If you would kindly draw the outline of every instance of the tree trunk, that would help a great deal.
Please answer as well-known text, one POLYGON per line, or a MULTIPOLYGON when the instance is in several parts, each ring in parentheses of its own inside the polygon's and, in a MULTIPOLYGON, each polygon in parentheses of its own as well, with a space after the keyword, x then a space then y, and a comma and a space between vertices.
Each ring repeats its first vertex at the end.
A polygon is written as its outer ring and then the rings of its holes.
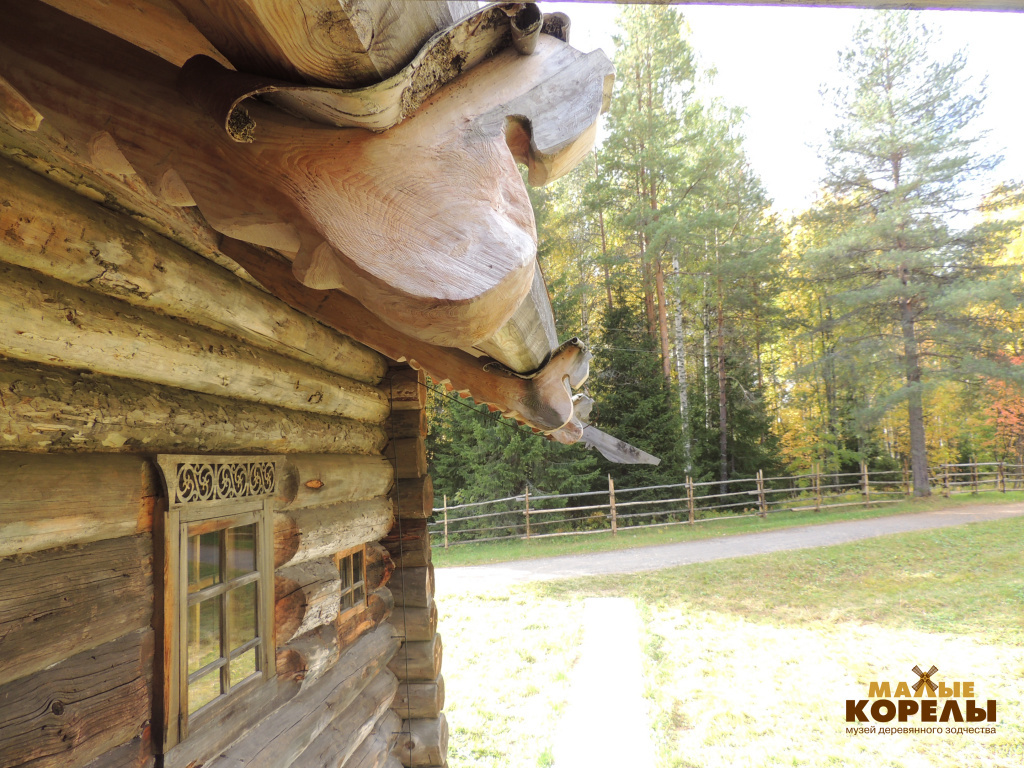
POLYGON ((656 273, 656 282, 657 304, 659 336, 660 340, 663 370, 663 374, 667 383, 671 383, 670 351, 669 344, 665 285, 663 263, 659 257, 657 264, 656 273))
MULTIPOLYGON (((728 423, 725 361, 724 316, 722 279, 718 277, 717 331, 719 414, 720 480, 724 483, 728 478, 728 423)), ((722 493, 727 492, 723 485, 722 493)))
MULTIPOLYGON (((687 473, 691 471, 691 454, 692 450, 689 417, 689 410, 688 383, 686 369, 686 352, 682 313, 683 315, 681 292, 677 297, 677 301, 673 315, 675 340, 674 346, 678 388, 679 403, 684 441, 684 462, 687 473)), ((678 282, 679 270, 678 256, 673 256, 673 268, 678 282)))
POLYGON ((925 435, 923 401, 921 389, 921 376, 914 318, 910 299, 900 299, 901 323, 903 336, 905 365, 908 390, 908 415, 911 449, 911 470, 915 497, 926 497, 931 495, 928 474, 928 461, 925 435))

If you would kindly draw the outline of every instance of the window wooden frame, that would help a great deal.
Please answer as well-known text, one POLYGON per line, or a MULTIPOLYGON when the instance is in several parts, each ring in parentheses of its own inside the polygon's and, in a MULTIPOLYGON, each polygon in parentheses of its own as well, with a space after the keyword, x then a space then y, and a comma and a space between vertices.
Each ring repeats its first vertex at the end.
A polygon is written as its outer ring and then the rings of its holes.
MULTIPOLYGON (((163 519, 163 608, 162 617, 163 669, 160 704, 163 754, 204 728, 242 731, 252 724, 244 717, 245 700, 276 677, 276 652, 274 634, 274 600, 273 523, 274 496, 280 471, 279 458, 263 456, 237 457, 163 455, 156 457, 167 488, 167 507, 163 519), (256 525, 255 571, 193 593, 192 602, 201 602, 196 593, 215 600, 232 588, 256 582, 256 640, 258 672, 233 686, 227 681, 226 690, 190 716, 188 709, 188 543, 191 536, 243 526, 256 525), (241 712, 242 716, 232 718, 231 712, 241 712)), ((227 642, 230 620, 222 610, 220 619, 221 647, 227 642)), ((219 674, 224 682, 230 661, 226 660, 219 674)), ((222 558, 225 545, 220 543, 222 558)))
POLYGON ((334 556, 335 564, 339 571, 341 585, 340 602, 340 617, 343 617, 366 606, 368 597, 366 586, 366 566, 365 543, 338 553, 334 556), (346 607, 346 597, 350 595, 357 596, 361 590, 361 597, 353 597, 352 604, 346 607), (357 569, 355 565, 357 559, 359 564, 357 569))

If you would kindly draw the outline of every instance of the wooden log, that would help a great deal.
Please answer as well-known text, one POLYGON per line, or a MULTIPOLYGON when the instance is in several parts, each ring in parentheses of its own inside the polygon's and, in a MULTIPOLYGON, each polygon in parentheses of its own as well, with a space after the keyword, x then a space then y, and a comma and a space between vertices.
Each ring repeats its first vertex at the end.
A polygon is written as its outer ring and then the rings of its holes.
POLYGON ((153 465, 144 459, 128 456, 48 456, 0 453, 0 557, 39 551, 64 546, 124 537, 152 530, 154 503, 163 492, 153 465))
POLYGON ((380 385, 389 398, 393 411, 421 411, 425 408, 427 387, 424 373, 403 364, 390 367, 380 385))
POLYGON ((372 592, 383 587, 387 584, 395 570, 395 565, 387 549, 375 541, 366 545, 364 554, 365 562, 365 582, 367 591, 372 592))
POLYGON ((402 726, 402 733, 392 753, 407 768, 428 768, 446 763, 449 735, 448 725, 443 713, 436 718, 404 720, 402 726))
POLYGON ((428 608, 431 604, 434 594, 434 579, 433 564, 422 567, 402 567, 396 570, 388 585, 394 595, 396 606, 428 608))
POLYGON ((386 495, 393 484, 394 472, 391 464, 384 457, 359 455, 344 456, 334 455, 297 455, 288 457, 278 488, 276 499, 279 510, 326 506, 344 502, 364 500, 386 495))
POLYGON ((397 649, 399 642, 391 637, 390 626, 383 626, 361 638, 315 685, 305 687, 289 704, 262 721, 260 725, 216 758, 207 763, 208 768, 276 768, 289 765, 293 759, 310 745, 330 724, 333 714, 346 709, 384 668, 397 649))
POLYGON ((334 622, 340 613, 340 598, 341 590, 340 573, 332 558, 309 561, 278 570, 275 575, 275 633, 278 646, 283 646, 297 636, 334 622))
POLYGON ((287 643, 276 648, 276 663, 278 678, 285 681, 298 681, 303 689, 309 687, 336 665, 340 655, 337 627, 332 624, 319 627, 308 633, 292 639, 287 643))
POLYGON ((150 733, 148 729, 142 735, 102 755, 84 767, 86 768, 154 768, 156 759, 150 733))
POLYGON ((128 741, 146 737, 152 710, 150 687, 154 658, 153 631, 147 629, 129 633, 116 640, 70 658, 43 671, 0 687, 0 752, 4 765, 32 766, 36 768, 62 768, 85 765, 128 741))
POLYGON ((31 675, 51 665, 150 625, 153 609, 152 541, 149 535, 141 535, 37 552, 0 559, 0 685, 31 675))
POLYGON ((492 337, 476 347, 484 354, 500 361, 513 370, 525 373, 530 373, 540 369, 549 359, 553 350, 558 349, 558 337, 551 305, 543 275, 538 268, 535 273, 530 293, 506 324, 492 337))
POLYGON ((22 94, 4 79, 0 76, 0 115, 18 130, 33 132, 37 130, 42 122, 43 117, 22 94))
POLYGON ((35 270, 71 285, 112 296, 130 304, 183 320, 360 382, 378 385, 386 369, 383 358, 377 353, 328 328, 187 249, 143 227, 125 215, 107 209, 7 161, 0 161, 0 196, 6 205, 0 207, 0 260, 35 270))
POLYGON ((400 734, 401 724, 401 718, 393 711, 389 709, 380 718, 375 725, 373 732, 360 744, 346 762, 342 768, 383 768, 390 757, 390 753, 400 734))
POLYGON ((438 611, 436 603, 432 602, 428 608, 404 607, 396 607, 392 612, 390 621, 400 635, 409 641, 428 641, 435 635, 438 623, 438 611))
POLYGON ((391 498, 395 502, 396 516, 403 519, 424 519, 432 516, 434 503, 433 482, 430 474, 424 474, 419 478, 399 478, 391 492, 391 498))
POLYGON ((430 533, 427 528, 427 521, 423 519, 403 519, 398 520, 386 536, 381 540, 381 544, 388 550, 397 568, 420 567, 428 565, 431 561, 430 533))
POLYGON ((373 731, 378 720, 388 709, 398 687, 398 681, 390 671, 385 669, 379 673, 343 712, 337 716, 298 757, 292 764, 290 768, 342 768, 356 749, 373 731))
POLYGON ((345 613, 339 619, 337 629, 339 648, 343 650, 350 646, 366 633, 375 629, 388 620, 394 608, 394 599, 389 590, 385 586, 368 594, 365 606, 345 613))
POLYGON ((434 682, 403 682, 398 686, 391 709, 401 714, 404 719, 438 718, 444 706, 445 692, 443 676, 439 675, 434 682))
POLYGON ((402 479, 415 479, 427 474, 427 465, 425 439, 421 437, 392 439, 384 451, 384 456, 394 464, 397 478, 402 479))
MULTIPOLYGON (((425 409, 417 409, 401 410, 394 407, 394 401, 392 400, 393 410, 385 422, 385 429, 391 439, 426 437, 428 428, 425 409)), ((387 391, 386 384, 382 387, 387 391)))
POLYGON ((378 540, 391 528, 393 521, 393 508, 390 500, 386 498, 378 498, 370 500, 340 503, 332 506, 311 508, 274 514, 275 569, 314 559, 326 557, 366 542, 378 540))
POLYGON ((244 344, 108 298, 104 298, 19 267, 0 263, 0 306, 4 307, 5 323, 0 326, 0 353, 19 359, 74 368, 85 368, 106 374, 300 410, 336 415, 378 424, 387 414, 387 400, 380 390, 268 352, 257 353, 244 344))
POLYGON ((435 681, 440 673, 442 662, 443 650, 441 637, 438 633, 430 641, 418 642, 407 642, 403 644, 401 649, 389 663, 389 668, 400 681, 419 681, 430 682, 435 681))
POLYGON ((324 453, 379 454, 386 442, 383 430, 377 425, 320 414, 285 409, 79 371, 10 362, 0 368, 0 451, 82 453, 89 452, 148 453, 324 453))

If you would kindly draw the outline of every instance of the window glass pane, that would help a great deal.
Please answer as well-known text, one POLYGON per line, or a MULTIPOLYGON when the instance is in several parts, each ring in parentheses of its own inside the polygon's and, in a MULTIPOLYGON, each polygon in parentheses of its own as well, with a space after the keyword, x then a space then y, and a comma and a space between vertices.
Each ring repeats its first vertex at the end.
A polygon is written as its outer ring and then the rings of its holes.
POLYGON ((353 583, 363 581, 364 577, 363 574, 363 551, 358 551, 352 554, 353 566, 353 583))
POLYGON ((340 566, 341 588, 344 590, 350 588, 352 584, 352 556, 346 556, 340 560, 340 566))
POLYGON ((211 701, 221 693, 220 672, 219 667, 188 685, 188 710, 190 714, 211 701))
POLYGON ((220 629, 220 597, 215 597, 188 607, 187 641, 188 645, 188 673, 192 674, 221 656, 220 629))
POLYGON ((365 595, 364 586, 362 582, 354 589, 354 603, 359 606, 365 602, 365 595))
POLYGON ((354 606, 353 599, 353 594, 351 590, 342 593, 341 602, 341 607, 343 611, 350 608, 354 606))
POLYGON ((188 538, 188 592, 191 593, 220 582, 220 532, 215 531, 188 538))
POLYGON ((256 637, 257 615, 257 584, 253 582, 228 592, 229 629, 230 633, 230 649, 233 650, 256 637))
POLYGON ((231 660, 229 668, 230 672, 230 684, 233 688, 257 672, 257 654, 255 648, 248 651, 236 658, 231 660))
POLYGON ((228 529, 225 533, 227 538, 227 555, 228 559, 227 580, 233 579, 256 570, 256 525, 252 524, 228 529))

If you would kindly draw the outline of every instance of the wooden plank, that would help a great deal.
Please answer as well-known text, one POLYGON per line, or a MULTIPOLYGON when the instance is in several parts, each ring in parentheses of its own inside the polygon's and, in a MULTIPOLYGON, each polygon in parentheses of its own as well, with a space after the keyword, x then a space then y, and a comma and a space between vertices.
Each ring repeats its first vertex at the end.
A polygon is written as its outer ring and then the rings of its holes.
POLYGON ((275 569, 314 559, 327 557, 365 542, 379 540, 391 527, 393 520, 393 506, 388 498, 377 498, 365 501, 347 502, 330 506, 291 511, 287 513, 274 513, 274 535, 275 569))
POLYGON ((350 418, 378 424, 387 415, 387 401, 381 390, 272 353, 254 350, 251 346, 63 283, 21 267, 0 263, 0 305, 6 317, 0 328, 0 353, 14 358, 64 367, 90 369, 104 374, 288 408, 350 418))
POLYGON ((278 710, 221 755, 207 763, 208 768, 277 768, 288 765, 330 725, 333 713, 344 711, 385 667, 398 648, 398 641, 392 638, 389 624, 366 635, 343 656, 341 660, 314 685, 303 690, 288 705, 278 710))
POLYGON ((160 481, 152 464, 144 459, 130 456, 46 456, 0 453, 0 558, 57 547, 124 537, 151 530, 155 499, 162 494, 160 481))
POLYGON ((399 478, 391 492, 391 497, 395 503, 396 516, 403 519, 424 519, 432 516, 434 503, 433 481, 429 473, 417 478, 399 478))
POLYGON ((402 479, 412 479, 421 477, 427 474, 426 444, 423 437, 392 439, 384 451, 384 456, 394 464, 397 478, 402 479))
POLYGON ((152 537, 142 535, 20 555, 0 559, 0 685, 31 675, 51 665, 150 625, 153 611, 152 537))
POLYGON ((372 734, 379 718, 388 710, 398 687, 398 681, 390 671, 383 669, 356 698, 291 764, 292 768, 342 768, 361 743, 372 734))
POLYGON ((437 718, 404 720, 401 735, 398 742, 392 751, 392 755, 398 758, 406 768, 428 768, 446 763, 449 735, 449 730, 445 716, 442 712, 437 718))
POLYGON ((440 634, 435 634, 431 640, 420 642, 405 642, 391 661, 388 666, 400 681, 418 681, 431 682, 436 680, 440 673, 443 657, 443 646, 440 634))
POLYGON ((332 505, 337 503, 370 499, 386 495, 393 484, 394 471, 390 462, 385 457, 354 455, 349 456, 296 454, 288 457, 278 487, 276 508, 280 511, 332 505))
POLYGON ((152 631, 147 629, 128 634, 119 639, 72 657, 46 670, 0 687, 0 755, 14 757, 17 762, 3 760, 5 766, 31 766, 35 768, 66 768, 84 765, 126 742, 136 738, 145 738, 152 709, 150 685, 154 660, 152 631))
POLYGON ((35 270, 66 283, 121 299, 127 303, 186 321, 364 383, 378 384, 386 370, 381 355, 326 327, 180 245, 139 225, 126 215, 105 208, 9 162, 0 159, 0 260, 35 270))
POLYGON ((97 374, 29 363, 4 362, 0 372, 0 451, 43 453, 207 453, 312 453, 379 454, 386 442, 385 432, 377 425, 327 415, 291 410, 97 374))

